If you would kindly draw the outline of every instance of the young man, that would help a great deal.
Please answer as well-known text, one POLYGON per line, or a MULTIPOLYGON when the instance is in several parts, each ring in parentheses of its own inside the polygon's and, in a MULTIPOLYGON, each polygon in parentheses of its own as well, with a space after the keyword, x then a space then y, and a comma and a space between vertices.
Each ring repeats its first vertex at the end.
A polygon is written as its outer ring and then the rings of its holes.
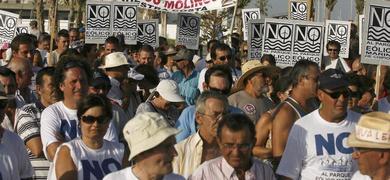
POLYGON ((65 51, 68 49, 69 43, 69 34, 67 30, 63 29, 57 33, 57 34, 55 39, 57 47, 58 48, 49 53, 48 56, 47 62, 48 66, 56 66, 57 62, 58 63, 60 55, 65 51))

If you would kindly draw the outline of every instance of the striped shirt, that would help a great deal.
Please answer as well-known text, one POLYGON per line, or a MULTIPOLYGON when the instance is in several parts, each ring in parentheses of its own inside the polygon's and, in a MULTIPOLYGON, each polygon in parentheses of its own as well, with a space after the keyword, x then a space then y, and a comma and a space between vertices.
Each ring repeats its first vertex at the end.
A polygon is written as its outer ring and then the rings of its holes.
MULTIPOLYGON (((40 137, 40 121, 41 113, 45 107, 39 102, 35 103, 28 104, 24 106, 17 112, 16 117, 17 122, 16 127, 16 133, 21 137, 25 144, 31 139, 36 137, 40 137)), ((35 172, 34 179, 47 179, 48 170, 50 165, 48 160, 45 159, 45 157, 35 157, 28 148, 27 149, 31 163, 35 172)))

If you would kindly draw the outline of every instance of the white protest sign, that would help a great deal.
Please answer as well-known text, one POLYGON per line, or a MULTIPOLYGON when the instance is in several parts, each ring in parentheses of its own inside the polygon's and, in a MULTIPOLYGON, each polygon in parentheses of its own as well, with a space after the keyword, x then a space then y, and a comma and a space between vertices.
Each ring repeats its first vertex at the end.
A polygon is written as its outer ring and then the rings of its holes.
POLYGON ((216 10, 221 10, 224 8, 232 7, 236 4, 237 0, 140 0, 139 8, 140 7, 164 12, 179 13, 187 13, 185 12, 192 13, 205 11, 216 10))
POLYGON ((87 22, 85 30, 85 41, 86 43, 90 43, 103 44, 106 38, 112 35, 112 29, 111 27, 112 23, 110 14, 112 13, 111 10, 111 3, 109 2, 103 2, 87 1, 86 6, 86 16, 87 22))
POLYGON ((261 15, 260 14, 260 9, 258 8, 253 8, 251 9, 242 9, 242 16, 243 28, 244 40, 248 40, 248 21, 252 19, 260 19, 261 15))
POLYGON ((16 27, 15 36, 16 36, 23 33, 29 33, 28 26, 18 26, 16 27))
POLYGON ((270 54, 274 55, 276 60, 277 66, 284 67, 288 66, 292 66, 298 61, 302 59, 307 59, 317 63, 320 65, 322 59, 323 39, 323 23, 302 21, 290 20, 270 19, 266 18, 264 25, 264 33, 262 50, 263 54, 270 54))
POLYGON ((137 10, 137 3, 123 2, 114 2, 112 8, 112 24, 113 22, 112 29, 112 33, 115 37, 118 34, 123 34, 125 39, 125 43, 128 44, 136 44, 137 42, 137 16, 136 18, 137 10))
POLYGON ((365 4, 365 18, 363 28, 363 33, 362 54, 361 58, 363 63, 374 64, 390 65, 390 1, 367 1, 365 4))
POLYGON ((264 20, 260 20, 256 19, 257 20, 249 20, 248 25, 248 59, 260 59, 262 56, 262 45, 264 30, 264 20))
POLYGON ((289 19, 294 20, 309 20, 311 15, 311 11, 312 1, 310 0, 289 0, 289 4, 288 11, 289 9, 288 17, 289 19))
POLYGON ((363 39, 362 41, 363 35, 363 29, 364 15, 359 15, 359 54, 362 54, 362 44, 363 42, 362 43, 363 39))
POLYGON ((186 48, 195 50, 199 49, 199 45, 200 27, 200 17, 196 15, 192 14, 184 13, 180 13, 178 17, 177 31, 176 40, 176 44, 178 45, 182 45, 186 46, 186 48))
MULTIPOLYGON (((333 40, 339 42, 341 46, 341 48, 339 52, 339 56, 342 58, 348 58, 349 56, 350 36, 351 22, 346 21, 328 20, 326 22, 326 30, 325 39, 324 43, 325 47, 328 42, 333 40)), ((328 52, 324 51, 324 56, 328 56, 328 52)))
POLYGON ((0 41, 1 45, 3 42, 8 42, 10 43, 14 37, 17 25, 17 20, 19 19, 19 15, 5 11, 0 10, 0 41))
POLYGON ((152 46, 153 47, 157 48, 159 45, 159 28, 158 30, 159 24, 157 19, 153 19, 155 20, 142 20, 138 21, 138 41, 144 44, 147 44, 152 46))

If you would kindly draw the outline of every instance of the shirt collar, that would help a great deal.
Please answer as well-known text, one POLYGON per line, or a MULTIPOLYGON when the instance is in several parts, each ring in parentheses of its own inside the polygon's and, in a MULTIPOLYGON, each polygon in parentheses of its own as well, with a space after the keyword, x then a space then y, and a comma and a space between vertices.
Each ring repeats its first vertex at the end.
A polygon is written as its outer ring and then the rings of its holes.
MULTIPOLYGON (((223 156, 221 166, 223 174, 226 175, 224 176, 230 178, 235 175, 236 175, 236 173, 233 167, 228 163, 224 157, 223 156)), ((250 169, 245 172, 245 176, 254 177, 255 177, 255 173, 256 169, 255 164, 253 160, 254 159, 251 159, 252 163, 252 165, 250 169)))
POLYGON ((120 86, 120 82, 114 78, 109 76, 108 76, 110 80, 111 84, 111 85, 119 87, 120 86))

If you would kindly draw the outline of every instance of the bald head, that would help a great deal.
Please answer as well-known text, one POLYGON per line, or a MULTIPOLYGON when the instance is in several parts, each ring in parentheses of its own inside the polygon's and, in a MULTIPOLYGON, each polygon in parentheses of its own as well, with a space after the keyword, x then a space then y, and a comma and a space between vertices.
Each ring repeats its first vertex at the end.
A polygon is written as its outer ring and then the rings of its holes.
POLYGON ((30 60, 26 58, 20 58, 18 57, 11 60, 8 65, 8 68, 13 71, 16 75, 16 80, 18 88, 19 89, 23 89, 28 88, 28 87, 31 83, 31 78, 33 75, 32 69, 32 65, 30 60))

